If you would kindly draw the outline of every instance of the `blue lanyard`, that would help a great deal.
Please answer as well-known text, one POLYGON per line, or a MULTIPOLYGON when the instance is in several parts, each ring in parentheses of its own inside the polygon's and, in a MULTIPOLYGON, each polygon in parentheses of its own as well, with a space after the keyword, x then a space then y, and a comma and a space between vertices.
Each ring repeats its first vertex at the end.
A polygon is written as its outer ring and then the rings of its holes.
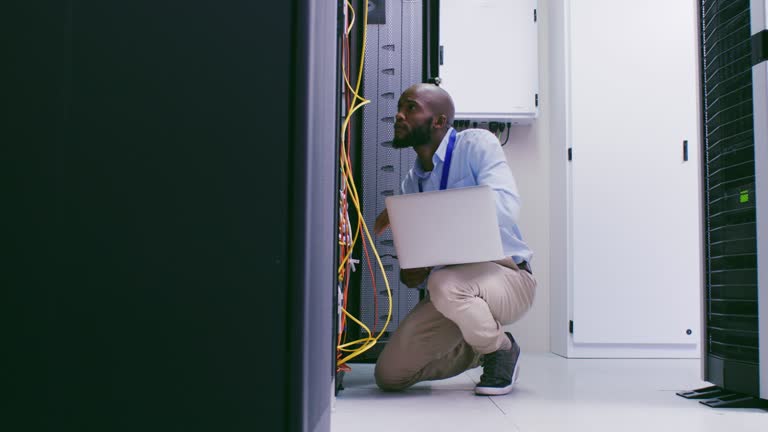
MULTIPOLYGON (((445 190, 447 187, 448 176, 450 168, 452 158, 452 154, 455 146, 456 134, 456 130, 452 128, 445 157, 443 169, 441 177, 440 190, 445 190)), ((423 188, 422 183, 420 178, 418 184, 419 192, 423 192, 423 188)))

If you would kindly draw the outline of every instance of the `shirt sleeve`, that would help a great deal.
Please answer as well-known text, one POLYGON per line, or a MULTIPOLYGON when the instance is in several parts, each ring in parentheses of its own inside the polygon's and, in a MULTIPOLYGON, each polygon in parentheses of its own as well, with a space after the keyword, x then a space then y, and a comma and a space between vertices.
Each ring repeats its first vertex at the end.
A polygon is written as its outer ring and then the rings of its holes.
POLYGON ((511 231, 518 222, 520 213, 520 199, 515 181, 503 151, 496 137, 488 131, 483 133, 479 133, 469 159, 470 167, 478 185, 488 185, 496 192, 496 200, 498 221, 501 229, 511 231))

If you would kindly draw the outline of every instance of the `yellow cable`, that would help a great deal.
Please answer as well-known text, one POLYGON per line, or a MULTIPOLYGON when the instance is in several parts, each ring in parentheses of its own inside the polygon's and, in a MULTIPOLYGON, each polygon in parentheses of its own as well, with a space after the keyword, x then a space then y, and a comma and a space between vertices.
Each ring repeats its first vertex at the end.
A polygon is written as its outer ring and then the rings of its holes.
MULTIPOLYGON (((343 156, 342 163, 343 178, 346 183, 349 192, 348 197, 352 199, 353 203, 358 210, 359 217, 358 220, 358 226, 360 221, 364 221, 360 213, 360 209, 359 196, 355 185, 351 167, 349 167, 347 158, 343 156)), ((348 124, 351 119, 352 114, 362 107, 370 102, 370 100, 364 100, 362 104, 355 105, 351 108, 342 126, 342 131, 346 130, 348 124)), ((358 229, 348 253, 344 258, 340 267, 340 269, 344 266, 349 259, 351 255, 353 248, 356 243, 360 229, 358 229)), ((346 154, 346 147, 345 140, 342 136, 341 146, 342 144, 342 153, 346 154)))
POLYGON ((355 95, 359 97, 359 90, 362 80, 362 75, 363 69, 366 50, 367 40, 368 9, 368 4, 369 3, 365 2, 365 10, 363 24, 363 31, 361 52, 360 65, 358 72, 358 77, 356 87, 354 91, 355 95))
POLYGON ((367 100, 365 99, 361 96, 353 89, 347 77, 346 72, 344 65, 342 65, 344 79, 347 86, 347 87, 354 97, 354 99, 358 99, 362 101, 363 101, 367 100))
MULTIPOLYGON (((359 86, 366 47, 367 23, 367 15, 368 9, 366 3, 366 9, 364 17, 364 23, 366 27, 364 30, 362 51, 359 75, 357 89, 353 89, 348 79, 346 72, 346 66, 343 61, 342 64, 343 76, 348 89, 350 90, 355 98, 353 100, 353 106, 357 98, 362 101, 366 100, 359 95, 359 86)), ((354 23, 355 12, 351 3, 347 1, 348 8, 351 10, 353 18, 346 32, 346 36, 348 37, 354 23)))
POLYGON ((352 5, 348 0, 346 3, 348 7, 352 14, 351 20, 346 32, 347 36, 350 33, 355 21, 355 13, 354 9, 352 5))
MULTIPOLYGON (((360 340, 363 341, 373 340, 372 333, 367 326, 352 315, 344 308, 341 309, 347 317, 355 322, 363 328, 369 334, 368 338, 362 339, 360 340)), ((353 342, 349 342, 339 346, 339 348, 344 348, 358 343, 358 340, 353 342)))

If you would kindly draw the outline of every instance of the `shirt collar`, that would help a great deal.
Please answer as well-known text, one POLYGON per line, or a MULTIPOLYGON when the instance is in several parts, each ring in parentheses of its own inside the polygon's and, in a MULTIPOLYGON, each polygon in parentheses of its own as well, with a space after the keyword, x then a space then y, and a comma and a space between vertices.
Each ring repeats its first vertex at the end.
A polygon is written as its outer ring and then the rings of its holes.
MULTIPOLYGON (((450 136, 453 129, 454 128, 450 127, 435 152, 433 156, 433 170, 438 166, 438 162, 442 163, 444 161, 450 136)), ((417 176, 421 178, 427 178, 431 173, 431 171, 429 172, 424 171, 418 158, 415 159, 414 166, 414 171, 417 176)))

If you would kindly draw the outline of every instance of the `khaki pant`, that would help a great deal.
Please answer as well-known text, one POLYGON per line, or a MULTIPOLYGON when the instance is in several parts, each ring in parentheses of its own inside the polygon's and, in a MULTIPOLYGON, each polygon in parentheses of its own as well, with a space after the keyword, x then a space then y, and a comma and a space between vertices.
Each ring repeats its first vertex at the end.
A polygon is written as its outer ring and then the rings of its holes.
POLYGON ((501 347, 505 336, 501 326, 515 322, 529 310, 534 300, 536 282, 533 276, 526 271, 519 269, 511 258, 500 261, 448 266, 433 272, 428 279, 428 296, 415 307, 400 324, 379 356, 375 370, 376 385, 385 390, 401 390, 421 381, 449 378, 479 365, 479 355, 495 351, 501 347))

